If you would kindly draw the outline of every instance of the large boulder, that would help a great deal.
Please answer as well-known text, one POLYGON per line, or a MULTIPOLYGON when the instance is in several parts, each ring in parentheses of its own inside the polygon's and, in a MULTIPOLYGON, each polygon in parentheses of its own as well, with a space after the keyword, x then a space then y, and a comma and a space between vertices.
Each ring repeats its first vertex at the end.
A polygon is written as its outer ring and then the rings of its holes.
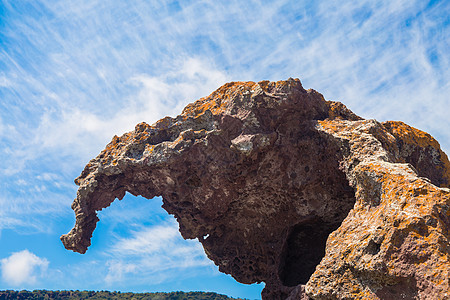
POLYGON ((449 299, 450 163, 437 142, 428 134, 400 122, 380 122, 360 118, 339 102, 326 101, 321 94, 311 89, 305 90, 298 79, 275 82, 232 82, 224 85, 210 95, 189 105, 175 118, 167 117, 151 125, 140 122, 132 132, 114 138, 98 156, 90 161, 75 182, 80 186, 72 206, 76 215, 76 223, 73 229, 61 238, 67 249, 83 253, 87 250, 98 219, 97 212, 111 204, 116 198, 122 199, 126 192, 150 199, 162 195, 164 208, 177 219, 182 236, 186 239, 199 239, 208 257, 218 265, 221 272, 230 274, 238 281, 244 283, 266 282, 262 297, 267 299, 449 299))

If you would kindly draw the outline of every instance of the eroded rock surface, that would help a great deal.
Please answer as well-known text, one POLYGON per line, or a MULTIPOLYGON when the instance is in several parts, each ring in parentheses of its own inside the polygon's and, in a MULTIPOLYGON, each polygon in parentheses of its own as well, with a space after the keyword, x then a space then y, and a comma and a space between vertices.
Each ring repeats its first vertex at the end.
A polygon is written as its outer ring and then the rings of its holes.
POLYGON ((98 220, 96 212, 110 205, 117 198, 122 200, 126 191, 149 199, 162 195, 164 209, 177 218, 182 236, 186 239, 199 239, 207 255, 226 273, 243 283, 266 282, 263 299, 449 299, 449 278, 450 176, 450 163, 436 141, 428 134, 400 122, 380 123, 374 120, 363 120, 338 102, 327 101, 317 91, 304 89, 298 79, 276 82, 234 82, 226 84, 208 96, 188 105, 177 118, 166 117, 153 125, 139 123, 133 132, 114 138, 100 154, 88 164, 75 182, 80 186, 72 206, 76 215, 76 223, 71 232, 61 237, 66 248, 82 253, 86 251, 98 220))

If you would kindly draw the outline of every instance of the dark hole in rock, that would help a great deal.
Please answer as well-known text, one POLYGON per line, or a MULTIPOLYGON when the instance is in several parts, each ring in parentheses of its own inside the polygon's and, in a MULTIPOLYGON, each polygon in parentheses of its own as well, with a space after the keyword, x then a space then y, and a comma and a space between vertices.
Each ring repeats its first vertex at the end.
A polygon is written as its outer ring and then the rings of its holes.
POLYGON ((327 239, 330 233, 337 229, 341 223, 327 223, 319 218, 318 218, 296 225, 292 228, 285 245, 281 259, 279 274, 280 279, 285 286, 291 287, 300 284, 306 284, 316 267, 320 262, 325 253, 325 248, 327 239))
POLYGON ((368 245, 366 249, 366 251, 368 254, 375 255, 380 251, 381 245, 380 243, 376 243, 375 241, 371 240, 368 245))

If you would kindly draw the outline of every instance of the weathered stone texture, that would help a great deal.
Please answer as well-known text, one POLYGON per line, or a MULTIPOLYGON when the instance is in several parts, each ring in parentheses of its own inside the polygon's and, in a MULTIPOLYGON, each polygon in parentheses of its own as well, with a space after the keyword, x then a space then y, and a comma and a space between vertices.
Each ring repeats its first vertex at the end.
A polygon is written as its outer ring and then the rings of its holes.
POLYGON ((177 218, 183 238, 200 240, 209 257, 226 273, 243 283, 265 282, 264 299, 449 299, 449 278, 450 176, 450 163, 438 144, 430 135, 400 122, 379 122, 358 117, 339 102, 326 101, 317 91, 303 89, 298 78, 275 82, 234 82, 226 84, 210 95, 188 105, 177 118, 166 117, 153 125, 139 123, 133 132, 114 138, 100 154, 88 164, 75 182, 80 186, 72 207, 76 215, 76 223, 71 232, 61 237, 66 248, 82 253, 86 251, 98 220, 96 212, 110 205, 116 198, 122 199, 127 192, 150 199, 156 196, 163 196, 163 207, 177 218))

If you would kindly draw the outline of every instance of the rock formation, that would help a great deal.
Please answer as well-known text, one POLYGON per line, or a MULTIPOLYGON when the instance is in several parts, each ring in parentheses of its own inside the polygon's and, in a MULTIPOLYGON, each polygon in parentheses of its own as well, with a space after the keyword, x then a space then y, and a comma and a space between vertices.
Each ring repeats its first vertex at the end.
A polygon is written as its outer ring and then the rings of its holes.
POLYGON ((177 118, 166 117, 152 125, 140 122, 134 131, 114 138, 96 158, 91 160, 75 182, 80 186, 72 207, 76 215, 76 223, 71 232, 61 237, 66 248, 82 253, 86 251, 98 220, 96 212, 110 205, 116 198, 122 199, 126 192, 150 199, 162 195, 164 208, 177 219, 182 236, 186 239, 199 239, 208 257, 216 263, 221 271, 230 274, 241 283, 266 282, 262 295, 265 299, 449 299, 450 163, 437 142, 428 134, 400 122, 379 122, 360 118, 339 102, 326 101, 321 94, 311 89, 305 90, 298 79, 274 82, 234 82, 226 84, 208 96, 188 105, 177 118))

